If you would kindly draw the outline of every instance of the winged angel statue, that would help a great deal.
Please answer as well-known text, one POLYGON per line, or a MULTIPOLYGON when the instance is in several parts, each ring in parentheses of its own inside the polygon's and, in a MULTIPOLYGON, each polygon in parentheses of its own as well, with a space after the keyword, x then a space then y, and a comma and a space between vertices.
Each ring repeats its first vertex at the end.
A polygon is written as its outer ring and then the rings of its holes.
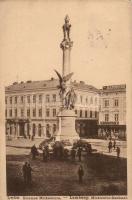
POLYGON ((59 79, 59 84, 58 89, 60 89, 60 90, 59 94, 62 100, 63 104, 63 106, 67 109, 73 109, 76 101, 76 95, 73 88, 70 88, 67 92, 67 89, 66 82, 69 81, 73 74, 73 72, 63 77, 60 74, 56 69, 55 71, 59 79))

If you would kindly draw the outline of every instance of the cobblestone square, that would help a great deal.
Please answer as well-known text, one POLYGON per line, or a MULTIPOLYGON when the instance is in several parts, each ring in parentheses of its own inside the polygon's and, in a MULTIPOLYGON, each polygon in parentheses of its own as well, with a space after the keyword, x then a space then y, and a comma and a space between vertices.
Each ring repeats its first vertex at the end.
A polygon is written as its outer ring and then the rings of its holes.
POLYGON ((78 176, 77 172, 80 164, 77 157, 75 162, 72 162, 70 159, 66 161, 51 160, 47 162, 43 162, 40 155, 36 160, 32 160, 30 154, 30 149, 17 149, 13 147, 8 147, 7 162, 7 195, 20 195, 24 196, 25 195, 29 196, 34 195, 42 196, 47 195, 45 196, 52 195, 85 195, 127 195, 127 162, 125 158, 121 158, 117 159, 116 157, 98 154, 94 154, 87 158, 84 155, 81 163, 84 168, 84 179, 82 184, 78 184, 78 176), (30 163, 34 171, 32 173, 32 184, 30 187, 24 185, 22 173, 22 166, 26 160, 30 163), (9 151, 11 152, 9 155, 9 151))

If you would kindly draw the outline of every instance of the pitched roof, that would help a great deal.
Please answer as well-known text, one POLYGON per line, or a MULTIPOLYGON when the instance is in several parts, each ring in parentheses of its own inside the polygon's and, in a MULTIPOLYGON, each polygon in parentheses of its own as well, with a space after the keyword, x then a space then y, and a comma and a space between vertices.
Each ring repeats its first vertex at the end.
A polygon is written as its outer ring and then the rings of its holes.
MULTIPOLYGON (((57 79, 52 78, 49 80, 33 81, 22 82, 18 83, 19 82, 14 82, 13 84, 6 87, 5 90, 7 93, 10 92, 28 91, 35 90, 41 90, 46 89, 57 88, 57 87, 59 84, 59 80, 57 79)), ((73 83, 72 81, 72 84, 75 89, 86 90, 97 92, 99 92, 99 90, 98 89, 91 85, 86 84, 82 81, 78 82, 74 81, 73 83)))
POLYGON ((23 91, 28 90, 41 89, 52 88, 57 87, 58 83, 59 85, 59 80, 57 79, 50 79, 50 80, 34 81, 20 82, 21 83, 15 82, 11 85, 7 86, 5 89, 6 92, 11 91, 23 91))

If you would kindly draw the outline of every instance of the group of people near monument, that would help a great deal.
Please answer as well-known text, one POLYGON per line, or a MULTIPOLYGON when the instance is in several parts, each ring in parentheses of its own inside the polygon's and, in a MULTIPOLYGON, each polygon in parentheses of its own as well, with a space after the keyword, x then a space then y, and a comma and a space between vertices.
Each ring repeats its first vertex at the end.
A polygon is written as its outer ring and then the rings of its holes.
MULTIPOLYGON (((69 157, 71 161, 75 162, 77 157, 77 159, 80 163, 82 160, 82 153, 84 150, 85 149, 85 155, 87 156, 91 155, 92 149, 91 144, 85 145, 85 148, 81 148, 83 147, 79 146, 76 148, 75 149, 74 145, 70 151, 70 155, 68 149, 66 149, 62 146, 64 145, 59 144, 54 146, 53 149, 52 156, 51 154, 48 145, 46 145, 43 147, 42 154, 42 160, 43 162, 47 162, 47 161, 51 160, 51 158, 58 160, 67 160, 69 157)), ((26 162, 25 163, 23 166, 23 171, 24 183, 28 185, 30 185, 32 181, 32 171, 35 171, 31 168, 30 163, 26 162)), ((116 150, 118 159, 120 156, 120 147, 116 145, 116 140, 113 141, 113 143, 111 139, 108 144, 108 149, 110 154, 112 152, 112 148, 114 150, 116 150)), ((81 183, 83 182, 84 170, 82 164, 80 164, 77 172, 78 176, 79 183, 81 183)), ((35 159, 37 158, 35 157, 39 155, 39 153, 36 146, 34 144, 31 148, 31 153, 33 161, 35 159)))
MULTIPOLYGON (((30 187, 32 180, 32 172, 34 171, 30 165, 30 163, 26 162, 25 162, 22 168, 23 173, 24 183, 25 185, 29 185, 30 187)), ((67 159, 68 157, 68 151, 67 149, 63 149, 63 147, 61 145, 57 147, 59 148, 54 148, 54 152, 53 153, 56 159, 60 159, 64 158, 67 159)), ((77 156, 80 163, 82 160, 82 148, 80 147, 78 147, 77 150, 74 148, 71 149, 70 157, 72 161, 75 161, 77 156)), ((48 146, 45 146, 43 149, 42 158, 43 162, 47 162, 50 158, 50 155, 48 146)), ((82 165, 80 164, 77 172, 78 176, 79 183, 81 183, 83 182, 84 170, 82 165)), ((31 148, 32 161, 33 159, 34 161, 39 154, 36 146, 34 144, 31 148)))
MULTIPOLYGON (((82 160, 82 156, 83 148, 81 147, 76 148, 72 147, 69 154, 69 150, 65 148, 61 145, 55 146, 53 147, 53 151, 51 155, 48 145, 47 145, 43 147, 42 154, 42 159, 45 163, 46 162, 51 159, 54 158, 52 159, 61 160, 67 160, 69 158, 72 160, 70 161, 75 161, 78 156, 78 161, 81 161, 82 160)), ((35 145, 34 144, 31 148, 31 153, 33 161, 39 154, 39 153, 35 145)), ((85 151, 87 155, 91 154, 91 145, 90 147, 86 146, 85 149, 85 151)))

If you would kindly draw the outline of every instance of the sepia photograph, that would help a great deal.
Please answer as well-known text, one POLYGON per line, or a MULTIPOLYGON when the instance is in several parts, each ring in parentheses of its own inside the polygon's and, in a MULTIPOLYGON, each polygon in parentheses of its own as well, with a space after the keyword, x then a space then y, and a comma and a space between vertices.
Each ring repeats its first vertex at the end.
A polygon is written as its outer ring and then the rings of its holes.
POLYGON ((83 0, 60 1, 24 0, 14 1, 5 0, 0 2, 0 63, 2 71, 2 82, 4 86, 4 113, 3 113, 5 132, 3 136, 5 139, 5 147, 6 167, 6 196, 13 196, 120 196, 127 197, 128 193, 127 152, 128 129, 127 128, 127 97, 129 77, 131 70, 130 53, 130 40, 131 36, 130 25, 130 9, 128 5, 125 1, 83 0))

